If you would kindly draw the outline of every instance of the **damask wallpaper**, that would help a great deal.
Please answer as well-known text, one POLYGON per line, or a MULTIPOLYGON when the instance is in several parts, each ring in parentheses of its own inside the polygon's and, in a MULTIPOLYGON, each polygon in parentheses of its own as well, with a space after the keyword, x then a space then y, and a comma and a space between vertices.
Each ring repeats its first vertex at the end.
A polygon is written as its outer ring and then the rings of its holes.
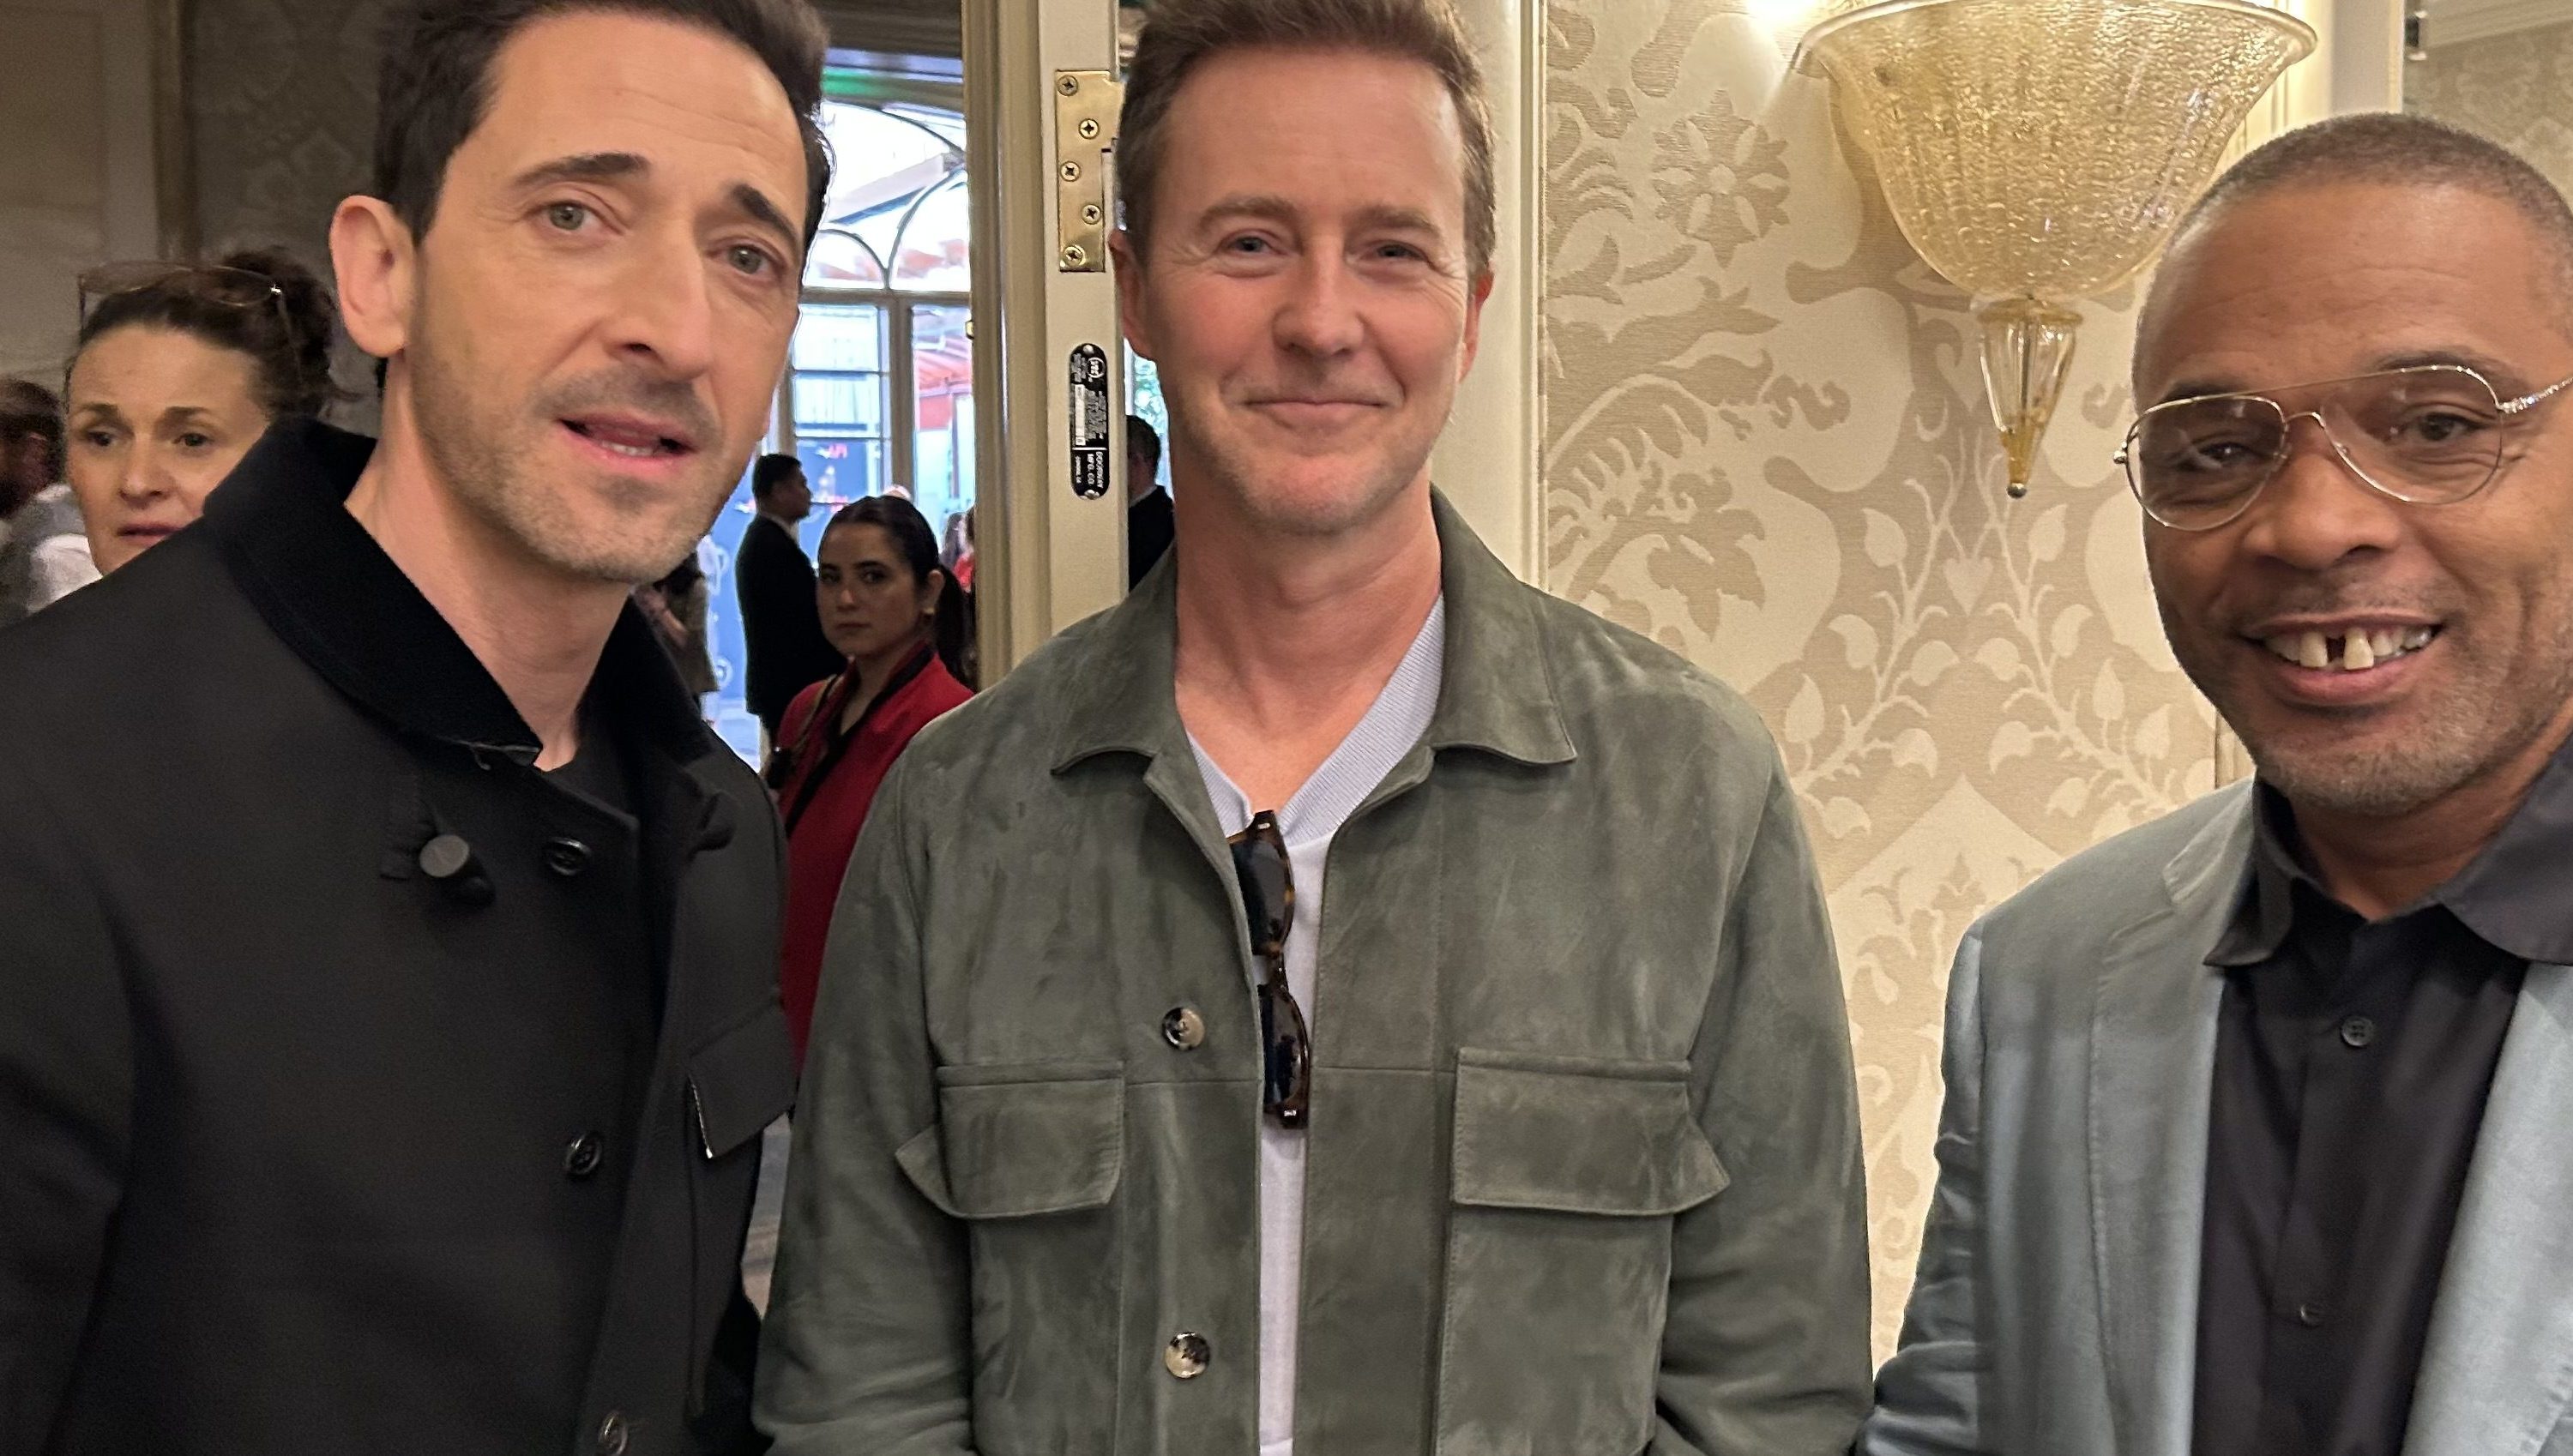
MULTIPOLYGON (((189 113, 194 150, 197 235, 207 258, 235 248, 283 245, 329 283, 333 277, 328 250, 329 221, 342 198, 367 187, 374 135, 376 78, 386 0, 190 0, 188 32, 189 113)), ((356 428, 374 428, 373 390, 355 388, 370 377, 371 362, 343 340, 336 372, 356 396, 334 416, 356 428)))
POLYGON ((1824 82, 1788 74, 1789 39, 1759 20, 1764 0, 1624 0, 1551 6, 1545 54, 1543 432, 1547 585, 1678 650, 1747 693, 1775 729, 1808 812, 1844 964, 1867 1127, 1880 1348, 1891 1349, 1933 1179, 1941 1018, 1949 958, 1971 919, 2071 853, 2209 790, 2215 782, 2215 721, 2165 649, 2142 561, 2139 513, 2112 458, 2127 421, 2133 298, 2088 308, 2073 384, 2030 499, 2009 503, 1966 300, 1917 261, 1836 129, 1824 82))
POLYGON ((2407 67, 2405 109, 2457 125, 2508 146, 2550 178, 2558 188, 2573 195, 2573 20, 2569 22, 2443 46, 2407 67))

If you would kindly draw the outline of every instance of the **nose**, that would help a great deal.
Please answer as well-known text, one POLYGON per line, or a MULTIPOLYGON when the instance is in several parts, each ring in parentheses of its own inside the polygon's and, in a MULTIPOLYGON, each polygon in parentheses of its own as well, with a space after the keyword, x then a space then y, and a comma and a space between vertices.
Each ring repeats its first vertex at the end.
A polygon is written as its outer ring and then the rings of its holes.
POLYGON ((619 283, 608 329, 610 347, 618 356, 665 379, 692 379, 708 372, 716 356, 714 312, 707 260, 702 256, 693 233, 682 230, 636 251, 636 264, 619 283))
POLYGON ((2244 542, 2246 549, 2304 571, 2324 571, 2359 553, 2391 550, 2403 537, 2402 505, 2371 488, 2341 450, 2318 415, 2309 412, 2289 418, 2285 460, 2248 508, 2244 542))
POLYGON ((1337 249, 1309 249, 1295 271, 1291 287, 1277 316, 1276 337, 1281 347, 1299 354, 1326 359, 1353 353, 1365 341, 1365 323, 1356 305, 1355 286, 1337 249))
POLYGON ((173 488, 154 447, 149 442, 137 439, 126 449, 117 480, 117 489, 120 499, 133 506, 146 505, 170 493, 173 488))

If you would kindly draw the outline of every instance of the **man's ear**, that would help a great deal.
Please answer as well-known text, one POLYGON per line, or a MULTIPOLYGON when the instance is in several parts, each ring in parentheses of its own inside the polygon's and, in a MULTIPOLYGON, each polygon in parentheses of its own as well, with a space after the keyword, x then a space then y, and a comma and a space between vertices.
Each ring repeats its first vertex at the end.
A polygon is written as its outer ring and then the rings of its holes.
POLYGON ((1472 283, 1467 300, 1465 324, 1457 375, 1461 380, 1470 369, 1479 352, 1480 326, 1484 309, 1494 289, 1495 274, 1487 267, 1472 283))
POLYGON ((365 352, 385 361, 407 349, 417 300, 418 246, 410 228, 387 202, 366 195, 345 198, 331 219, 330 242, 342 319, 350 340, 365 352))
POLYGON ((1129 347, 1142 359, 1159 362, 1152 342, 1143 293, 1144 268, 1143 259, 1127 231, 1121 228, 1113 233, 1110 240, 1113 274, 1118 292, 1121 327, 1129 347))

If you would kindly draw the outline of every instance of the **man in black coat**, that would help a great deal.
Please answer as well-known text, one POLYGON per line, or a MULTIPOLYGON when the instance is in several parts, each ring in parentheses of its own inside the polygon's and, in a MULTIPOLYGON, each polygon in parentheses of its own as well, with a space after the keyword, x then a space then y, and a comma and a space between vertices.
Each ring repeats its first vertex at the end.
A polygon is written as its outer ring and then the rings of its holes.
POLYGON ((1159 434, 1145 418, 1130 413, 1126 420, 1129 494, 1128 544, 1130 587, 1138 586, 1175 542, 1175 512, 1173 498, 1158 482, 1162 446, 1159 434))
POLYGON ((102 584, 0 636, 0 1452, 70 1456, 412 1452, 650 1456, 757 1450, 745 1410, 755 1324, 737 1275, 764 1125, 789 1108, 793 1078, 775 980, 783 850, 759 783, 707 732, 627 592, 692 549, 755 447, 795 322, 799 266, 827 175, 814 124, 824 35, 803 0, 429 0, 390 36, 376 194, 342 204, 331 237, 350 336, 389 364, 381 444, 310 422, 280 424, 211 497, 204 519, 102 584))
POLYGON ((745 699, 774 742, 788 706, 806 686, 842 671, 847 661, 827 640, 820 625, 814 568, 797 538, 796 524, 812 511, 812 496, 799 460, 789 454, 762 455, 753 469, 753 493, 757 514, 742 534, 735 564, 735 590, 743 622, 746 652, 745 699))

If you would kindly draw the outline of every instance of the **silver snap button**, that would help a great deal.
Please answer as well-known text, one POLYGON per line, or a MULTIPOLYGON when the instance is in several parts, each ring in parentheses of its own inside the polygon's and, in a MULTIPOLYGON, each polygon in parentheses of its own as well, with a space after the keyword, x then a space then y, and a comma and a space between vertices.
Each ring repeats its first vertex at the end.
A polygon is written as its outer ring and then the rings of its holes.
POLYGON ((1170 1341, 1165 1352, 1165 1364, 1173 1376, 1182 1380, 1192 1380, 1203 1374, 1211 1362, 1212 1352, 1210 1343, 1204 1336, 1193 1332, 1182 1332, 1170 1341))

